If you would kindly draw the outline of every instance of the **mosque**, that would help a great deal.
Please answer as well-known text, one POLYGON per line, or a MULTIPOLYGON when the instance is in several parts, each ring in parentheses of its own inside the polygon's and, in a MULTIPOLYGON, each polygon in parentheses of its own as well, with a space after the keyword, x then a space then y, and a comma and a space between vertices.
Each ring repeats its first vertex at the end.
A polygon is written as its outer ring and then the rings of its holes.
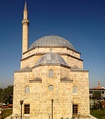
POLYGON ((28 16, 28 12, 26 2, 25 4, 23 13, 22 28, 22 58, 20 61, 20 69, 14 72, 14 83, 13 104, 13 113, 14 117, 16 115, 22 118, 26 117, 28 119, 61 119, 65 118, 71 119, 73 116, 88 117, 90 116, 89 99, 89 79, 88 77, 89 71, 83 69, 83 61, 80 57, 81 53, 77 51, 76 50, 72 44, 67 40, 62 37, 53 35, 51 36, 45 36, 36 40, 29 48, 28 43, 28 29, 29 23, 28 16))

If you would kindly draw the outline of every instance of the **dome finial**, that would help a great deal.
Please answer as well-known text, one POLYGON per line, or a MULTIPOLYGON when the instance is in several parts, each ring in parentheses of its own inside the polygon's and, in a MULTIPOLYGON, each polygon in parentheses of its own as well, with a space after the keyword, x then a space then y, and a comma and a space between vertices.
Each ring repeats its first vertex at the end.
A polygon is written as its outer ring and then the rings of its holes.
POLYGON ((25 0, 24 10, 27 10, 27 4, 25 0))

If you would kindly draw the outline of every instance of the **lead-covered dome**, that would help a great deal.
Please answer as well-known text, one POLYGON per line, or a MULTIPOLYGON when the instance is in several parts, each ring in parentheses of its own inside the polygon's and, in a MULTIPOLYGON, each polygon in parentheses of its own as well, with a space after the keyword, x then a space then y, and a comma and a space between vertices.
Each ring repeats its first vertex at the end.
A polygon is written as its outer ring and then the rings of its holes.
POLYGON ((44 55, 40 58, 39 59, 35 64, 35 66, 44 65, 59 65, 68 66, 68 65, 64 59, 58 54, 52 53, 48 53, 44 55))
POLYGON ((57 36, 45 36, 35 41, 29 48, 30 49, 34 48, 39 46, 40 47, 52 46, 52 47, 56 46, 54 47, 67 47, 73 50, 75 50, 75 49, 71 43, 65 39, 61 37, 57 36))

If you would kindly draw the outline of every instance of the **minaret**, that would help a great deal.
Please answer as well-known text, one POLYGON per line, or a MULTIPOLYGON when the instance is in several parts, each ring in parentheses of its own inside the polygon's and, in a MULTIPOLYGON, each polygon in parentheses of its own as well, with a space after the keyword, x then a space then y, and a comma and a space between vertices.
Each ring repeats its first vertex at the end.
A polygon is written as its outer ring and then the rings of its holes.
POLYGON ((23 54, 23 53, 27 51, 28 49, 28 36, 29 38, 28 33, 28 28, 29 24, 28 15, 27 5, 26 2, 25 2, 23 14, 22 27, 22 56, 23 54))
POLYGON ((100 88, 100 81, 98 81, 98 88, 100 88))

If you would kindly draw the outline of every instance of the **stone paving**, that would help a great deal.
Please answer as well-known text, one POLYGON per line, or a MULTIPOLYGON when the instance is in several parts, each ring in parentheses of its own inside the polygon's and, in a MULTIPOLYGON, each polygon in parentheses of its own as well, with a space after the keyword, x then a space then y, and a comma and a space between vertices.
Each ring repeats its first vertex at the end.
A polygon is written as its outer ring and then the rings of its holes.
MULTIPOLYGON (((92 116, 92 115, 90 115, 91 118, 82 118, 81 117, 79 119, 98 119, 92 116)), ((9 116, 4 119, 11 119, 12 114, 11 116, 9 116)), ((16 119, 16 118, 12 118, 12 119, 16 119)), ((75 118, 75 119, 78 119, 78 118, 75 118)), ((18 118, 17 118, 18 119, 18 118)), ((20 118, 19 118, 20 119, 20 118)))

